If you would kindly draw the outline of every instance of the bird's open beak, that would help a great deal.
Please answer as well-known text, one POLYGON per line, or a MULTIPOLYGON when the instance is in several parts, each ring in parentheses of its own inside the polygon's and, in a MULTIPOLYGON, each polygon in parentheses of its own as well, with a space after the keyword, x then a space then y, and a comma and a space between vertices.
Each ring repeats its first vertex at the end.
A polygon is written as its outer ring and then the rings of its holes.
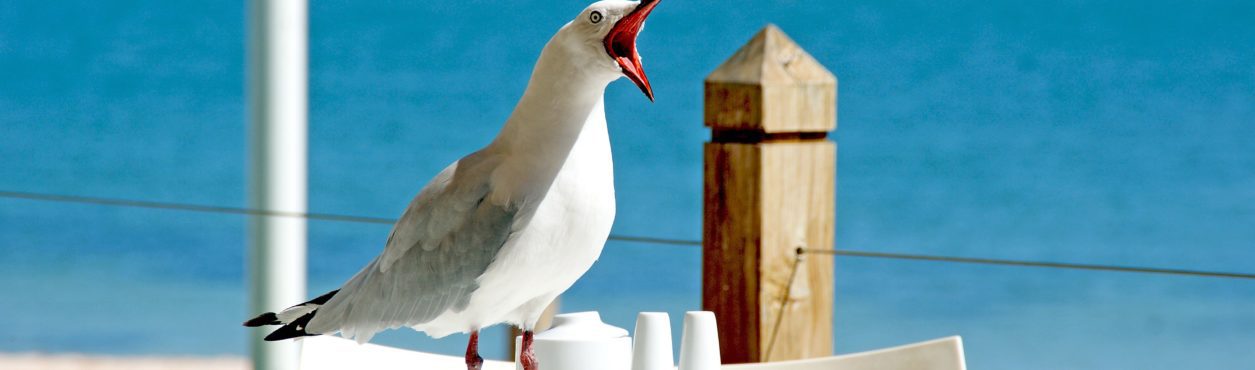
POLYGON ((626 77, 633 81, 652 102, 654 98, 652 89, 643 69, 636 45, 636 39, 646 18, 660 0, 642 0, 638 6, 629 14, 617 22, 604 39, 605 48, 610 57, 618 63, 626 77))

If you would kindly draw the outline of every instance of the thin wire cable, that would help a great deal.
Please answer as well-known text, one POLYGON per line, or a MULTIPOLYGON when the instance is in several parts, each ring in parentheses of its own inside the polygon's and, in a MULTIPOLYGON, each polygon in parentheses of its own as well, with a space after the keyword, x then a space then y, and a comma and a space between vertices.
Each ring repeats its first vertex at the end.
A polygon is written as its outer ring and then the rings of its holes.
POLYGON ((788 303, 791 298, 791 289, 795 282, 800 264, 804 262, 804 252, 805 248, 799 247, 795 251, 795 256, 787 283, 784 289, 784 293, 780 303, 767 348, 762 362, 766 362, 770 361, 771 357, 778 335, 781 324, 787 314, 786 308, 788 303))
MULTIPOLYGON (((320 213, 307 213, 266 210, 235 207, 202 205, 185 203, 159 202, 114 198, 94 197, 70 195, 26 192, 4 191, 0 189, 0 198, 18 199, 64 203, 83 204, 195 212, 239 215, 285 217, 298 217, 314 220, 393 225, 397 219, 376 217, 320 213)), ((610 235, 609 240, 637 243, 688 246, 701 246, 701 241, 621 235, 610 235)))
MULTIPOLYGON (((376 224, 393 224, 397 220, 388 218, 321 213, 304 213, 182 203, 148 201, 112 198, 0 190, 0 198, 69 203, 210 213, 282 217, 299 217, 315 220, 376 224)), ((1179 269, 1069 263, 980 258, 956 257, 848 250, 806 249, 806 252, 820 253, 844 256, 906 260, 916 260, 978 264, 1121 272, 1255 280, 1255 274, 1179 269)), ((701 240, 691 240, 619 235, 611 234, 609 239, 613 241, 662 245, 689 246, 702 246, 701 240)))
POLYGON ((202 205, 183 203, 160 202, 110 198, 24 192, 0 191, 0 197, 5 198, 70 203, 155 209, 185 211, 207 213, 304 218, 315 220, 381 224, 395 224, 395 219, 373 217, 318 213, 306 213, 255 209, 235 207, 202 205))
POLYGON ((856 257, 880 258, 902 260, 913 260, 992 265, 1065 269, 1153 274, 1242 279, 1255 279, 1255 274, 1178 269, 1106 265, 1052 262, 1015 260, 982 258, 958 257, 861 251, 845 250, 813 249, 805 249, 804 252, 856 257))
POLYGON ((616 235, 612 234, 609 238, 611 240, 625 242, 630 242, 648 244, 675 245, 676 246, 701 246, 703 242, 696 240, 687 240, 647 237, 616 235))
POLYGON ((799 247, 795 250, 795 257, 785 289, 772 330, 767 349, 762 362, 769 362, 776 342, 781 324, 789 312, 785 310, 791 297, 791 289, 796 279, 799 266, 804 260, 805 253, 813 253, 844 256, 934 261, 964 263, 1056 268, 1126 272, 1183 275, 1248 279, 1255 278, 1255 275, 1227 273, 1220 273, 1186 270, 1130 267, 1044 262, 1002 260, 979 258, 969 258, 903 254, 824 249, 818 249, 799 247))

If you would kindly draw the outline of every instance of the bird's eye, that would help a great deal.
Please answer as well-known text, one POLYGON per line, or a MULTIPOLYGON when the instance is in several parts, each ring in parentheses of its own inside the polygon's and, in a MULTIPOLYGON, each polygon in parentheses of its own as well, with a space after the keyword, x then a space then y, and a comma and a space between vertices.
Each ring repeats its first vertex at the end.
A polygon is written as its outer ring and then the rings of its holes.
POLYGON ((591 23, 596 24, 602 21, 603 17, 604 17, 601 12, 597 11, 594 11, 590 13, 589 19, 591 23))

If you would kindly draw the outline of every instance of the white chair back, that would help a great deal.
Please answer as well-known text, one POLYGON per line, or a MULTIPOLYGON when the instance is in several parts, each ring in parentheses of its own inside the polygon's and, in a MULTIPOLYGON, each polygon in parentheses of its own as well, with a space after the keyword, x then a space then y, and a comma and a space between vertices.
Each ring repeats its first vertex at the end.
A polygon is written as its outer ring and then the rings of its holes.
POLYGON ((822 358, 764 363, 729 365, 722 366, 722 370, 966 370, 961 338, 957 336, 884 349, 822 358))
MULTIPOLYGON (((956 336, 885 349, 822 358, 764 363, 728 365, 723 365, 721 370, 966 370, 961 338, 956 336)), ((460 357, 425 353, 372 344, 359 345, 355 342, 332 336, 320 336, 304 338, 301 360, 301 370, 389 369, 465 370, 464 358, 460 357)), ((483 365, 483 370, 516 370, 513 362, 486 360, 483 365)))
MULTIPOLYGON (((302 339, 301 370, 332 370, 363 369, 382 370, 391 369, 458 370, 466 370, 465 359, 459 356, 450 356, 420 352, 373 344, 365 344, 359 345, 355 342, 338 337, 325 335, 302 339)), ((512 362, 485 360, 482 370, 515 370, 515 364, 512 362)))

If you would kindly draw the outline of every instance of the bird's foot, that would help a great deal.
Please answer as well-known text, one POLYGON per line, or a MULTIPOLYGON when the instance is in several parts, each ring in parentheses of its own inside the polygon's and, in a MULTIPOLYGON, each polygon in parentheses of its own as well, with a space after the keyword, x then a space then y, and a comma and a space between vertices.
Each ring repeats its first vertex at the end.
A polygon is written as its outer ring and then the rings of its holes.
POLYGON ((533 331, 525 331, 523 334, 522 343, 522 347, 520 355, 520 360, 523 370, 538 370, 538 364, 532 347, 533 341, 533 331))
POLYGON ((527 352, 520 355, 520 359, 522 366, 524 370, 538 370, 538 363, 533 353, 527 352))

